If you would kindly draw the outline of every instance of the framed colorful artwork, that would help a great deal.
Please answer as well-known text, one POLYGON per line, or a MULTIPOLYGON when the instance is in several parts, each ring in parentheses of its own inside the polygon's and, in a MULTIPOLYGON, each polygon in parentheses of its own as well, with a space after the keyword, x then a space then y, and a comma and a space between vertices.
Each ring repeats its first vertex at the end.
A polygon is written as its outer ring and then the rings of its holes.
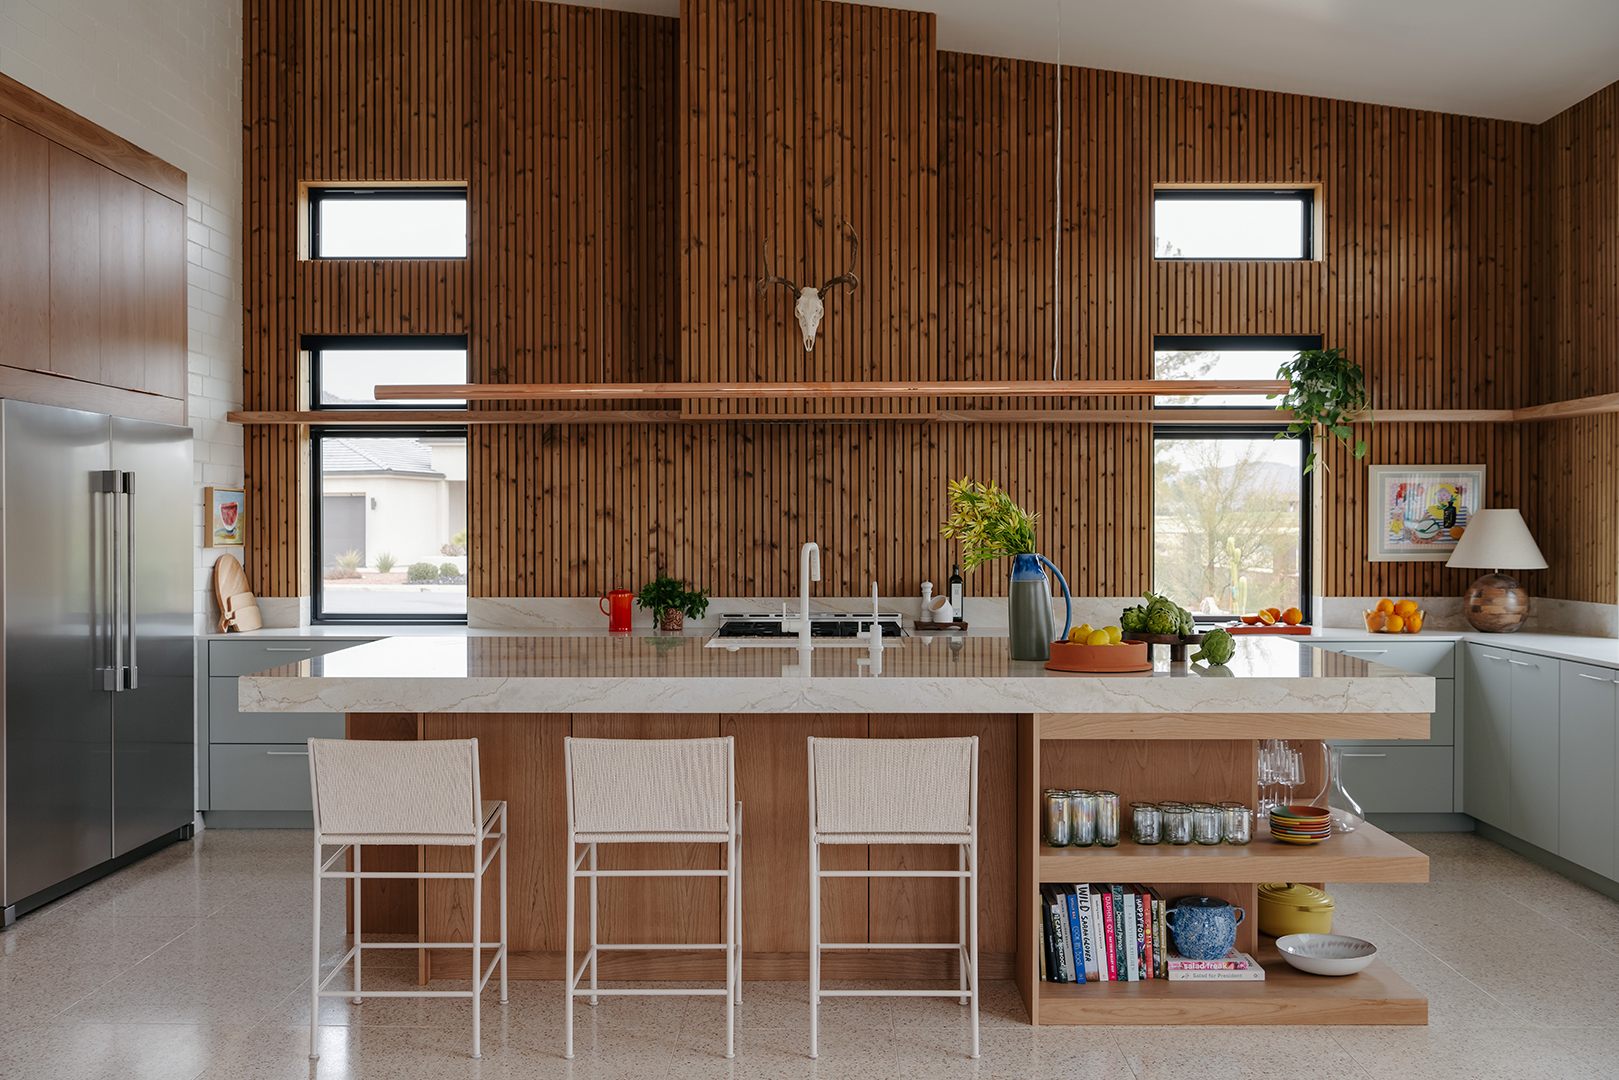
POLYGON ((1448 559, 1466 528, 1472 514, 1483 507, 1486 471, 1484 464, 1448 466, 1370 466, 1368 561, 1442 561, 1448 559))
POLYGON ((245 506, 245 491, 241 489, 218 487, 204 487, 204 499, 208 522, 204 543, 204 547, 222 547, 245 546, 245 522, 243 514, 245 506))

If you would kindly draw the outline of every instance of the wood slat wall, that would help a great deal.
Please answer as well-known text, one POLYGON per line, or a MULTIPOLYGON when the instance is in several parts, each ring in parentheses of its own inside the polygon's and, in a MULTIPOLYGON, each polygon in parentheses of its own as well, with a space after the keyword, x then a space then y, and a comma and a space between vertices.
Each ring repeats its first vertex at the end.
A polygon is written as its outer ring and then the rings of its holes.
MULTIPOLYGON (((1619 83, 1615 83, 1535 128, 1534 261, 1531 285, 1535 356, 1530 387, 1538 403, 1619 391, 1619 129, 1619 83)), ((1619 602, 1619 417, 1607 415, 1539 424, 1531 428, 1537 481, 1525 514, 1549 563, 1543 595, 1611 604, 1619 602)))
MULTIPOLYGON (((246 31, 248 273, 246 409, 294 408, 300 392, 296 336, 312 332, 467 332, 475 379, 494 382, 689 379, 1048 377, 1147 377, 1154 333, 1320 333, 1367 365, 1378 408, 1508 408, 1530 394, 1532 205, 1537 137, 1528 125, 1074 68, 1045 65, 935 51, 932 16, 814 0, 685 0, 678 21, 524 1, 249 0, 246 31), (293 257, 297 182, 345 179, 467 180, 472 192, 472 256, 463 263, 311 265, 293 257), (1323 199, 1322 260, 1305 264, 1153 261, 1150 191, 1158 183, 1318 183, 1323 199), (816 282, 843 270, 848 249, 837 228, 845 217, 861 232, 860 291, 833 295, 815 352, 804 354, 785 290, 756 291, 767 234, 777 274, 816 282)), ((950 553, 935 536, 947 480, 964 474, 1000 480, 1042 516, 1042 546, 1086 593, 1131 594, 1150 584, 1152 440, 1148 424, 854 423, 627 427, 478 426, 471 435, 472 594, 488 596, 590 595, 668 570, 722 594, 791 590, 798 543, 815 538, 833 555, 826 591, 905 593, 948 572, 950 553)), ((300 433, 253 427, 247 435, 255 588, 272 596, 307 592, 300 433)), ((1430 563, 1365 563, 1365 468, 1333 452, 1326 487, 1324 594, 1458 594, 1467 576, 1430 563)), ((1509 425, 1378 424, 1369 463, 1490 463, 1493 505, 1519 505, 1545 463, 1519 454, 1525 435, 1509 425)), ((685 409, 827 412, 873 404, 686 402, 685 409)), ((1531 586, 1588 599, 1592 587, 1552 572, 1531 586)), ((883 404, 898 411, 986 404, 967 400, 883 404)), ((971 590, 998 594, 1001 574, 984 573, 971 590)), ((1025 407, 1072 408, 1073 401, 1027 399, 1025 407)))

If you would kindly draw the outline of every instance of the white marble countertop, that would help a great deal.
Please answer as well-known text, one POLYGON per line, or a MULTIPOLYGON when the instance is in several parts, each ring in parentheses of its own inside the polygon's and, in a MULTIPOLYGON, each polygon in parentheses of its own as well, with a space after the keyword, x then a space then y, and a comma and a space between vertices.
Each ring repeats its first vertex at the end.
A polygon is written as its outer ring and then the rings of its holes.
POLYGON ((1165 713, 1412 713, 1432 711, 1436 686, 1431 678, 1287 640, 1239 638, 1237 654, 1225 669, 1158 661, 1151 672, 1099 675, 1047 671, 1041 663, 1011 661, 1006 638, 940 636, 891 639, 875 675, 865 646, 818 645, 804 658, 793 642, 730 650, 705 638, 596 633, 483 636, 395 636, 239 679, 239 706, 245 711, 415 712, 776 713, 826 712, 1165 713))

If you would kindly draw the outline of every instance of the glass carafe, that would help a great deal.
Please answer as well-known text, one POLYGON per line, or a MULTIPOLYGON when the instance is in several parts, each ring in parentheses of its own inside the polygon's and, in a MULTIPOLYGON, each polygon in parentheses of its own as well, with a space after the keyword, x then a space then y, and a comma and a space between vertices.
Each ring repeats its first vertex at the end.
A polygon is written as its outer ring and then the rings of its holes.
POLYGON ((1329 777, 1326 795, 1326 803, 1332 818, 1332 828, 1334 832, 1343 833, 1352 832, 1363 821, 1364 813, 1360 805, 1346 789, 1343 783, 1342 760, 1344 756, 1344 748, 1337 746, 1328 746, 1329 777))

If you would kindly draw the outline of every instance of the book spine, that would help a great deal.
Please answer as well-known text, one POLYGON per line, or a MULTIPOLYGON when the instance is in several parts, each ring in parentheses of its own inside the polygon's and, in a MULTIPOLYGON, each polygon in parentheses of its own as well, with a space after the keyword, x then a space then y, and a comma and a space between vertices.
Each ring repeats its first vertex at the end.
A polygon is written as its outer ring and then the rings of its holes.
POLYGON ((1042 889, 1040 905, 1048 980, 1057 983, 1063 982, 1062 973, 1057 959, 1058 955, 1056 947, 1056 932, 1053 923, 1053 912, 1051 903, 1042 889))
POLYGON ((1125 890, 1122 894, 1124 916, 1126 973, 1129 981, 1139 981, 1141 977, 1139 953, 1139 930, 1134 893, 1125 890))
POLYGON ((1168 973, 1167 962, 1169 947, 1168 925, 1166 916, 1167 910, 1166 902, 1160 897, 1155 897, 1157 908, 1158 931, 1162 945, 1160 949, 1160 976, 1166 978, 1168 973))
POLYGON ((1079 936, 1077 941, 1084 954, 1085 975, 1088 981, 1097 981, 1097 971, 1091 936, 1090 892, 1087 884, 1079 883, 1073 887, 1075 905, 1078 917, 1079 936))
POLYGON ((1046 895, 1051 908, 1053 929, 1055 937, 1054 948, 1061 978, 1064 983, 1074 982, 1071 946, 1068 942, 1065 907, 1054 886, 1046 886, 1046 895))
POLYGON ((1116 966, 1119 980, 1124 981, 1128 979, 1128 967, 1126 955, 1121 951, 1126 941, 1124 930, 1123 891, 1122 885, 1115 884, 1109 887, 1109 893, 1113 901, 1112 914, 1115 939, 1115 950, 1118 954, 1118 962, 1116 966))
POLYGON ((1118 976, 1115 925, 1115 914, 1112 891, 1104 888, 1101 893, 1106 954, 1107 974, 1108 981, 1118 981, 1118 976))
POLYGON ((1072 955, 1074 978, 1075 983, 1085 983, 1087 978, 1082 937, 1080 929, 1078 908, 1074 885, 1059 886, 1058 893, 1064 904, 1068 935, 1066 940, 1068 949, 1072 955))
POLYGON ((1137 894, 1137 901, 1144 931, 1142 950, 1142 979, 1153 980, 1155 967, 1152 907, 1151 898, 1144 891, 1137 894))
POLYGON ((1039 953, 1040 981, 1049 981, 1047 961, 1047 955, 1049 948, 1049 935, 1046 928, 1046 919, 1042 912, 1041 921, 1041 947, 1039 953))
POLYGON ((1106 958, 1105 935, 1103 924, 1103 907, 1100 889, 1093 885, 1087 886, 1090 897, 1090 931, 1091 951, 1097 963, 1097 981, 1109 981, 1106 958))
POLYGON ((1208 970, 1241 970, 1249 966, 1242 960, 1233 961, 1222 960, 1218 961, 1191 961, 1177 960, 1170 963, 1169 970, 1189 971, 1208 970))
POLYGON ((1209 971, 1182 971, 1172 970, 1169 974, 1169 981, 1265 981, 1265 974, 1262 968, 1255 967, 1243 970, 1209 971))

